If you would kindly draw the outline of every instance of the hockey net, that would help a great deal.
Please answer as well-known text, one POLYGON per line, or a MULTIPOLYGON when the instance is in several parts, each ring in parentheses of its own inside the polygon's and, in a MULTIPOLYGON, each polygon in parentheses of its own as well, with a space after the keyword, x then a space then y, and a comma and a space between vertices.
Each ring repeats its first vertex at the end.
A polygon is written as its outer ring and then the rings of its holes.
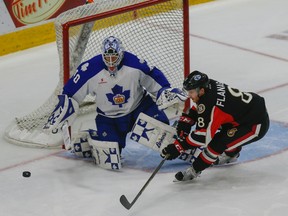
MULTIPOLYGON (((111 35, 118 37, 122 42, 125 50, 129 51, 146 60, 150 66, 154 65, 161 69, 171 83, 173 87, 181 87, 183 80, 185 71, 189 74, 189 31, 188 16, 189 4, 187 0, 94 0, 94 3, 89 4, 78 7, 65 12, 58 16, 55 20, 56 39, 60 62, 59 82, 54 92, 43 105, 31 113, 23 117, 16 118, 6 130, 4 136, 9 142, 26 146, 35 147, 46 147, 50 148, 62 146, 63 141, 60 133, 51 133, 43 132, 42 128, 58 101, 57 95, 61 94, 63 85, 75 72, 78 65, 82 62, 100 53, 103 39, 111 35)), ((80 107, 81 107, 79 115, 84 115, 88 113, 95 112, 96 105, 92 96, 88 96, 80 107)))

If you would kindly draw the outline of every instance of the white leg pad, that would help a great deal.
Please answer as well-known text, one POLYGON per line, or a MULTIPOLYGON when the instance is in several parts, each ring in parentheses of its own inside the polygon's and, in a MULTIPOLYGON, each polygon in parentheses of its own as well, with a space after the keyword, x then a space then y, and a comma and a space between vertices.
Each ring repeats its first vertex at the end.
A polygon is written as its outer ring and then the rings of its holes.
POLYGON ((108 169, 117 170, 121 169, 121 162, 120 155, 119 146, 117 142, 112 142, 93 140, 95 139, 88 138, 89 145, 92 147, 92 155, 95 159, 95 163, 101 167, 101 168, 108 169))
POLYGON ((91 158, 92 156, 91 147, 88 142, 89 133, 87 131, 83 131, 76 134, 74 134, 74 137, 72 141, 73 148, 75 155, 79 156, 80 157, 87 158, 91 158))
POLYGON ((176 135, 176 129, 153 118, 143 113, 140 113, 133 128, 131 133, 130 138, 131 139, 156 151, 161 152, 163 148, 170 144, 174 143, 176 135))

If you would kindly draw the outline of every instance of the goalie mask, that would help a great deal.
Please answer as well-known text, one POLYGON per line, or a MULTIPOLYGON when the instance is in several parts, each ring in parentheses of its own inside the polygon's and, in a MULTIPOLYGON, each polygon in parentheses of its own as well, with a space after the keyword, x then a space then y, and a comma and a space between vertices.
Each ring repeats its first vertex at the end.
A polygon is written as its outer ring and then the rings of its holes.
POLYGON ((207 75, 198 71, 193 71, 193 72, 189 74, 187 78, 184 80, 183 84, 183 88, 187 91, 194 89, 201 88, 207 88, 210 80, 209 79, 207 75))
POLYGON ((102 48, 102 58, 110 73, 112 72, 113 73, 117 71, 117 67, 121 62, 123 58, 124 54, 124 49, 122 45, 122 42, 117 38, 113 36, 110 36, 103 41, 102 48))

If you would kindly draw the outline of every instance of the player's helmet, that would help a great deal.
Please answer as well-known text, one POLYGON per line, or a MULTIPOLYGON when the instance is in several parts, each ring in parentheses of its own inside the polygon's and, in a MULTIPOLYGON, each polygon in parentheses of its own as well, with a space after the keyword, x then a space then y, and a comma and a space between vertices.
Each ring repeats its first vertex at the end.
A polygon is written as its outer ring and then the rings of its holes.
POLYGON ((207 88, 210 80, 209 79, 207 75, 198 71, 193 71, 193 72, 189 74, 187 78, 184 80, 183 84, 183 88, 188 91, 192 89, 203 88, 207 88))
POLYGON ((109 36, 108 38, 104 39, 102 46, 102 58, 104 62, 107 67, 116 67, 119 65, 123 58, 124 54, 124 49, 122 45, 122 42, 117 38, 113 36, 109 36))

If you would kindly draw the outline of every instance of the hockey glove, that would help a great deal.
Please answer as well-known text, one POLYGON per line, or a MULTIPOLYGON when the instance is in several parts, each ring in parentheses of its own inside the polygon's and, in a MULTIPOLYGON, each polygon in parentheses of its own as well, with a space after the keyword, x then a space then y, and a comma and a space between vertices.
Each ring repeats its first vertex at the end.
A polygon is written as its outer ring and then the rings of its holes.
POLYGON ((194 155, 196 149, 198 148, 194 147, 190 146, 192 145, 187 144, 185 140, 182 140, 178 138, 174 142, 174 144, 170 144, 162 150, 161 157, 163 157, 163 158, 167 156, 166 160, 173 160, 177 158, 181 153, 182 155, 186 153, 187 154, 187 151, 185 150, 189 150, 189 152, 188 154, 193 155, 194 155))
POLYGON ((43 129, 50 131, 52 131, 56 129, 61 129, 65 122, 66 122, 68 126, 71 126, 77 115, 78 109, 79 111, 79 106, 77 102, 72 98, 68 97, 68 96, 64 94, 62 95, 58 95, 59 102, 58 103, 48 119, 46 124, 44 125, 43 129))
POLYGON ((172 160, 176 159, 179 155, 185 151, 185 150, 180 143, 180 142, 181 141, 176 139, 174 143, 175 144, 170 144, 162 150, 161 158, 162 157, 166 157, 167 160, 172 160))
POLYGON ((177 88, 167 88, 165 89, 160 89, 158 93, 156 103, 161 110, 165 109, 175 104, 183 103, 186 101, 187 97, 187 96, 184 92, 177 88))
POLYGON ((165 158, 165 156, 167 160, 173 160, 177 158, 180 154, 180 153, 177 149, 174 144, 170 144, 162 150, 162 152, 161 157, 165 158))
POLYGON ((195 121, 188 115, 184 113, 183 113, 179 120, 178 121, 176 128, 177 134, 179 138, 184 139, 185 139, 187 135, 188 136, 191 130, 191 128, 195 123, 195 121))

